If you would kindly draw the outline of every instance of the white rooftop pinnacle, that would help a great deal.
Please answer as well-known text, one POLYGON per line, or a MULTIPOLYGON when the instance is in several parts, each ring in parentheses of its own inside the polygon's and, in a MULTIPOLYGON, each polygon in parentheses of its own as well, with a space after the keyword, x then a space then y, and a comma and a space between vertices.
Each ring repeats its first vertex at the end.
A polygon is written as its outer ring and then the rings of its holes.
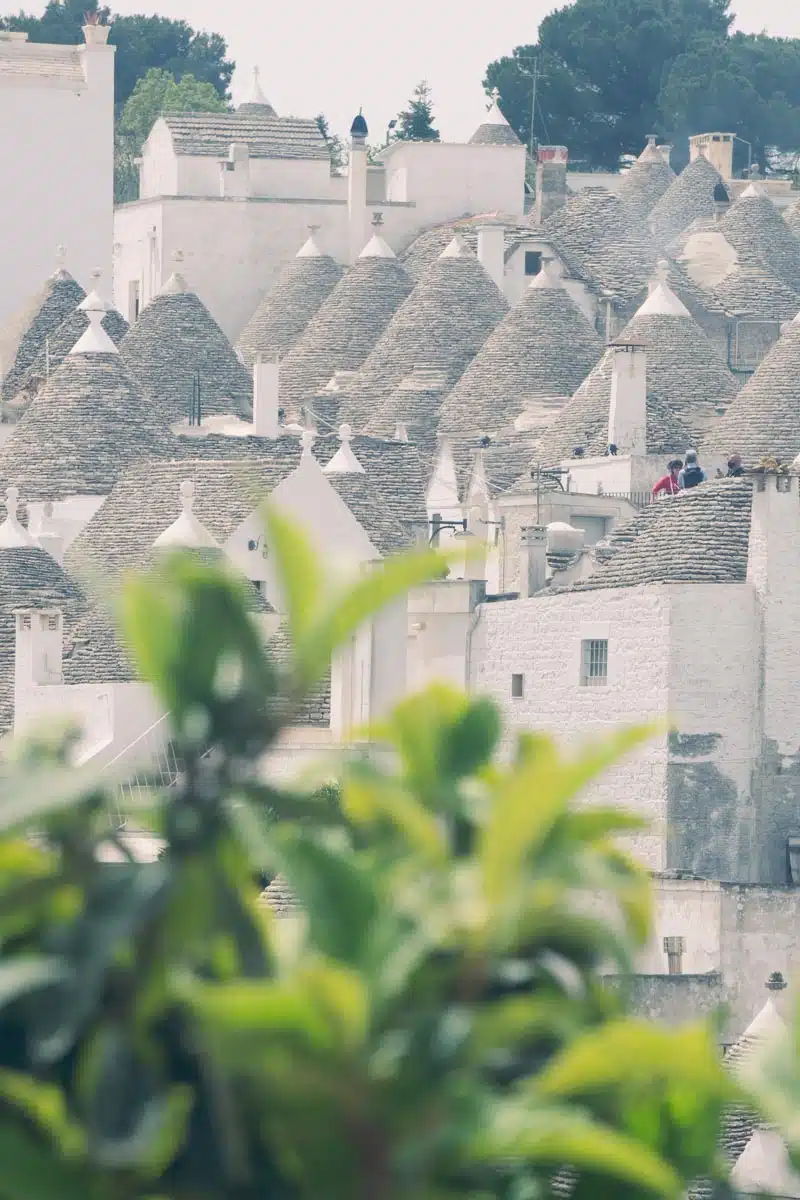
POLYGON ((439 258, 449 258, 472 257, 472 253, 460 233, 456 233, 445 249, 440 254, 439 258))
POLYGON ((180 485, 180 493, 182 505, 182 512, 174 522, 154 540, 153 547, 162 548, 166 547, 203 548, 220 548, 218 543, 192 512, 194 502, 195 486, 192 480, 184 480, 180 485))
POLYGON ((111 311, 113 307, 110 302, 103 298, 99 292, 99 281, 102 276, 102 271, 98 269, 91 272, 91 277, 94 282, 90 292, 78 306, 79 311, 87 312, 94 311, 104 313, 111 311))
POLYGON ((301 458, 309 459, 313 459, 312 451, 316 435, 314 430, 310 429, 304 429, 301 434, 301 439, 302 453, 301 458))
POLYGON ((69 356, 81 354, 103 353, 118 355, 118 348, 103 327, 102 322, 105 310, 93 308, 85 311, 89 322, 89 326, 69 352, 69 356))
POLYGON ((759 197, 763 195, 761 188, 755 182, 751 182, 741 193, 739 199, 742 199, 755 197, 759 197))
POLYGON ((546 259, 537 275, 533 279, 529 287, 532 289, 559 289, 563 287, 562 281, 557 267, 552 260, 546 259))
POLYGON ((383 221, 380 213, 375 213, 373 221, 371 223, 373 230, 373 235, 360 254, 360 258, 374 257, 385 258, 395 258, 394 252, 380 234, 380 229, 383 223, 383 221))
POLYGON ((180 250, 175 250, 172 255, 172 260, 176 267, 158 292, 159 295, 172 295, 185 293, 189 290, 187 282, 179 270, 179 266, 183 261, 183 252, 180 250))
POLYGON ((490 94, 492 102, 481 124, 508 126, 508 122, 504 116, 499 106, 500 91, 496 87, 490 94))
POLYGON ((253 70, 251 87, 249 96, 247 98, 246 103, 256 105, 269 106, 269 102, 260 85, 260 70, 258 66, 254 66, 253 70))
POLYGON ((659 282, 651 293, 634 315, 634 317, 649 315, 667 315, 691 318, 691 314, 667 283, 659 282))
POLYGON ((363 468, 356 457, 350 445, 353 430, 349 424, 344 424, 339 427, 340 447, 334 456, 324 468, 326 474, 365 473, 363 468))
POLYGON ((316 239, 316 234, 320 227, 317 225, 310 225, 308 238, 297 253, 296 257, 322 257, 324 253, 320 247, 316 239))
POLYGON ((638 162, 663 162, 663 155, 661 150, 657 145, 656 135, 648 135, 647 144, 638 157, 638 162))
POLYGON ((19 488, 11 486, 6 490, 6 517, 0 526, 0 548, 36 547, 37 543, 18 521, 19 488))

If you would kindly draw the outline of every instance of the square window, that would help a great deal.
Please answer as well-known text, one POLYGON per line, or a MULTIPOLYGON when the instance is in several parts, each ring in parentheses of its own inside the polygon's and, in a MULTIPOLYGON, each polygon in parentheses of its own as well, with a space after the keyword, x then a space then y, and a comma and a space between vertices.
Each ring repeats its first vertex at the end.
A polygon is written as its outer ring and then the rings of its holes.
POLYGON ((513 698, 522 698, 524 694, 524 675, 514 673, 511 677, 511 694, 513 698))
POLYGON ((525 276, 535 276, 540 273, 542 264, 542 252, 525 250, 525 276))
POLYGON ((581 666, 581 686, 606 686, 608 681, 608 641, 604 639, 589 639, 582 642, 581 666))
POLYGON ((29 614, 21 615, 20 623, 21 629, 26 630, 31 630, 31 617, 29 614))
POLYGON ((54 631, 58 630, 59 626, 59 619, 57 615, 49 615, 47 619, 47 626, 50 631, 54 631))

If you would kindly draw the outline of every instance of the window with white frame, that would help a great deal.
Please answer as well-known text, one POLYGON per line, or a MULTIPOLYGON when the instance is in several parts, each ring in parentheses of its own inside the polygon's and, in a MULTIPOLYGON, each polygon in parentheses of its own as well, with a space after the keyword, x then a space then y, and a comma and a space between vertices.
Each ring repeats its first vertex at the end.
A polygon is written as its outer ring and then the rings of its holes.
POLYGON ((581 686, 606 686, 608 681, 608 641, 604 639, 587 639, 582 641, 581 666, 581 686))

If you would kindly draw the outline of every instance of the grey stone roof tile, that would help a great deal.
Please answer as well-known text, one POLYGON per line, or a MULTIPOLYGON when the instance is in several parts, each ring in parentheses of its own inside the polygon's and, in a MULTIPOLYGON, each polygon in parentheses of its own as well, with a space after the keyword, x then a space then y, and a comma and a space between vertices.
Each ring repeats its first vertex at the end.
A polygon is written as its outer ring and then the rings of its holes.
POLYGON ((86 78, 82 65, 79 46, 30 42, 21 43, 0 40, 0 77, 6 85, 12 86, 33 80, 39 85, 49 85, 78 92, 86 89, 86 78))
POLYGON ((752 186, 747 189, 726 212, 719 224, 719 229, 729 244, 733 246, 742 262, 759 266, 795 290, 800 289, 800 243, 769 198, 752 186))
POLYGON ((665 247, 697 218, 713 218, 715 213, 714 190, 722 181, 720 174, 704 156, 700 155, 686 166, 650 211, 650 226, 659 244, 665 247))
POLYGON ((770 272, 756 265, 745 265, 739 264, 711 289, 711 294, 727 312, 737 315, 779 321, 792 320, 800 311, 800 294, 770 272))
MULTIPOLYGON (((613 355, 612 350, 608 350, 554 420, 541 439, 539 452, 543 460, 552 465, 571 457, 575 448, 582 447, 587 456, 604 454, 608 447, 608 427, 613 355)), ((682 452, 692 443, 692 433, 682 419, 656 393, 648 358, 647 425, 647 450, 649 454, 666 454, 682 452)))
POLYGON ((260 903, 270 908, 278 918, 299 914, 302 911, 299 904, 284 877, 279 875, 261 892, 260 903))
POLYGON ((616 195, 631 212, 640 220, 645 220, 655 205, 669 188, 677 176, 658 150, 653 153, 648 146, 628 171, 622 176, 616 195))
MULTIPOLYGON (((188 420, 195 376, 199 375, 202 413, 207 414, 233 414, 248 415, 252 410, 252 382, 249 372, 238 359, 230 343, 199 297, 187 290, 160 293, 147 304, 120 344, 120 353, 161 419, 166 423, 188 420)), ((180 288, 186 287, 179 276, 173 276, 180 288)))
POLYGON ((3 371, 2 399, 5 404, 16 397, 27 373, 46 341, 85 297, 85 291, 68 272, 60 267, 45 283, 39 293, 25 304, 9 321, 0 335, 0 367, 3 371))
POLYGON ((480 349, 492 331, 508 312, 508 304, 496 285, 469 249, 464 245, 458 254, 438 258, 428 267, 413 290, 396 311, 356 376, 348 385, 346 399, 340 407, 340 419, 348 422, 356 429, 364 428, 377 409, 413 370, 424 351, 426 365, 444 372, 450 386, 455 384, 467 364, 480 349))
POLYGON ((800 238, 800 198, 782 212, 783 217, 791 230, 796 236, 800 238))
MULTIPOLYGON (((291 713, 290 722, 291 726, 302 726, 328 729, 330 725, 331 705, 331 675, 329 671, 295 711, 291 713)), ((286 624, 281 624, 268 640, 268 649, 279 670, 287 671, 291 667, 292 653, 292 643, 286 624)))
POLYGON ((440 433, 467 436, 479 436, 512 424, 522 411, 545 412, 571 395, 602 355, 603 345, 598 335, 561 286, 541 286, 545 281, 538 275, 523 298, 496 327, 444 402, 441 410, 440 433))
POLYGON ((784 462, 793 460, 800 451, 800 320, 795 319, 789 324, 717 424, 711 428, 703 443, 704 452, 727 454, 739 452, 747 465, 756 465, 763 456, 775 457, 784 462))
POLYGON ((245 326, 235 348, 246 365, 250 370, 259 354, 265 360, 284 356, 292 348, 322 304, 343 276, 343 269, 331 256, 322 254, 310 256, 296 256, 286 265, 245 326))
POLYGON ((164 453, 169 436, 163 424, 155 418, 150 403, 145 399, 118 352, 69 354, 32 402, 0 450, 0 480, 18 487, 25 500, 53 500, 77 494, 106 495, 126 469, 142 459, 157 457, 164 453))
POLYGON ((366 433, 376 437, 390 439, 395 436, 398 424, 405 426, 409 441, 418 447, 423 456, 435 457, 437 450, 439 415, 443 401, 450 389, 448 377, 444 372, 421 365, 401 381, 380 407, 366 427, 366 433))
POLYGON ((597 561, 605 560, 594 574, 564 590, 582 591, 663 583, 743 583, 746 579, 753 484, 747 478, 715 480, 649 505, 628 523, 612 533, 606 547, 598 546, 597 561))
POLYGON ((246 142, 251 158, 306 159, 330 159, 329 148, 314 119, 282 117, 240 109, 234 112, 218 113, 166 113, 162 116, 170 131, 176 155, 227 157, 231 142, 246 142))
POLYGON ((375 484, 365 470, 363 474, 357 472, 347 473, 332 472, 327 477, 330 483, 356 518, 382 556, 388 556, 408 549, 412 539, 409 530, 403 527, 399 519, 386 503, 375 484))
POLYGON ((396 258, 370 256, 358 258, 322 304, 281 364, 280 383, 282 402, 288 413, 297 411, 328 383, 337 370, 358 370, 372 350, 397 309, 412 289, 413 282, 396 258))
POLYGON ((506 262, 523 239, 540 236, 528 223, 521 223, 516 218, 485 214, 435 226, 420 233, 398 256, 400 262, 415 282, 420 280, 427 269, 434 263, 456 234, 460 235, 469 249, 477 254, 478 230, 481 225, 503 224, 505 232, 505 256, 506 262))
POLYGON ((499 145, 518 146, 522 144, 514 129, 510 125, 487 122, 480 124, 468 141, 470 145, 499 145))

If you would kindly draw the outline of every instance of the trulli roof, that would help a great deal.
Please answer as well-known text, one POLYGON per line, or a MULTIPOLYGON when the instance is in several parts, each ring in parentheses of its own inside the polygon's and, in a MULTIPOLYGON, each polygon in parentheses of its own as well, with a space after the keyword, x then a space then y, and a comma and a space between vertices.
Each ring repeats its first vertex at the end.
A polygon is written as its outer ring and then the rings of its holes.
POLYGON ((496 214, 485 214, 435 226, 423 232, 413 239, 398 256, 402 265, 415 281, 419 281, 427 270, 451 242, 454 236, 459 235, 473 252, 477 254, 478 232, 481 226, 502 224, 504 228, 505 256, 506 262, 523 239, 538 236, 528 223, 522 223, 512 217, 503 217, 496 214))
POLYGON ((327 384, 337 370, 358 370, 372 350, 397 309, 413 288, 412 281, 393 255, 362 253, 322 304, 282 363, 280 383, 282 403, 288 410, 298 409, 327 384))
POLYGON ((735 451, 741 454, 746 464, 755 465, 763 456, 771 456, 783 461, 792 461, 800 451, 800 316, 789 324, 717 424, 712 427, 703 442, 704 451, 729 454, 735 451))
POLYGON ((302 911, 299 904, 284 877, 278 874, 261 893, 260 902, 271 909, 276 917, 285 917, 298 914, 302 911))
POLYGON ((77 494, 106 495, 129 467, 143 458, 157 457, 164 452, 166 428, 155 419, 151 404, 145 399, 120 355, 113 351, 69 354, 32 402, 0 450, 0 478, 19 487, 25 499, 53 500, 77 494))
POLYGON ((367 425, 366 432, 376 437, 390 439, 394 437, 398 424, 404 425, 410 442, 419 447, 423 454, 434 456, 436 452, 437 436, 441 406, 451 386, 445 373, 439 370, 422 365, 405 377, 387 398, 367 425))
POLYGON ((650 226, 660 245, 667 245, 693 221, 699 218, 712 218, 715 212, 714 190, 722 181, 720 174, 702 154, 688 164, 654 206, 650 213, 650 226))
POLYGON ((484 119, 470 138, 468 144, 479 145, 506 145, 521 146, 520 139, 503 114, 495 97, 484 119))
POLYGON ((633 165, 622 177, 616 195, 631 212, 640 220, 645 220, 654 206, 671 185, 676 176, 659 149, 654 144, 648 144, 633 165))
MULTIPOLYGON (((89 327, 89 320, 84 312, 76 307, 47 339, 46 344, 41 347, 21 382, 19 390, 26 389, 33 395, 43 386, 49 374, 54 372, 89 327)), ((116 345, 119 345, 129 328, 128 322, 114 309, 105 313, 101 321, 102 327, 116 345)), ((17 409, 17 397, 12 403, 17 409)))
POLYGON ((753 484, 747 479, 733 478, 712 481, 650 505, 629 522, 612 533, 606 546, 596 547, 597 559, 603 563, 593 575, 572 585, 572 590, 594 590, 607 588, 632 587, 656 583, 743 583, 746 579, 753 484))
MULTIPOLYGON (((543 462, 553 465, 562 460, 571 458, 575 448, 582 447, 587 456, 604 454, 608 446, 608 427, 613 358, 613 352, 609 349, 541 437, 539 454, 543 462)), ((684 422, 655 392, 651 379, 648 348, 647 378, 647 453, 654 454, 683 452, 691 443, 692 434, 684 422)))
POLYGON ((252 383, 249 372, 238 359, 229 341, 198 296, 189 290, 180 275, 173 275, 159 294, 147 304, 120 344, 120 353, 142 388, 160 419, 167 423, 188 420, 195 377, 199 375, 202 414, 249 414, 252 410, 252 383))
POLYGON ((719 230, 737 252, 740 261, 760 266, 794 289, 800 289, 800 243, 781 216, 770 199, 752 183, 728 210, 720 221, 719 230))
POLYGON ((798 237, 800 237, 800 198, 782 212, 783 217, 792 232, 798 237))
POLYGON ((343 268, 329 255, 322 253, 312 236, 296 256, 286 265, 245 326, 237 343, 237 352, 250 369, 259 355, 266 360, 284 356, 294 345, 312 318, 343 276, 343 268))
POLYGON ((426 271, 415 288, 397 310, 358 373, 348 386, 346 399, 340 409, 340 417, 358 429, 364 428, 377 408, 411 372, 424 351, 426 364, 444 372, 451 387, 456 382, 470 357, 476 354, 492 331, 508 312, 508 304, 497 286, 462 240, 455 239, 426 271))
POLYGON ((498 325, 463 374, 441 407, 440 432, 472 436, 492 432, 512 423, 532 400, 547 403, 570 396, 601 356, 603 347, 600 338, 557 280, 545 268, 535 278, 522 299, 498 325))
POLYGON ((0 335, 0 367, 3 371, 2 398, 4 403, 14 399, 23 383, 25 376, 45 342, 85 297, 85 291, 65 269, 59 268, 46 282, 38 294, 24 305, 22 309, 9 321, 0 335))
POLYGON ((645 229, 616 196, 603 187, 587 187, 568 199, 566 203, 549 216, 540 227, 542 235, 553 240, 557 249, 563 247, 564 251, 581 266, 594 254, 598 247, 616 243, 645 241, 645 229))
POLYGON ((800 310, 800 293, 796 292, 781 280, 760 266, 739 264, 711 289, 713 296, 728 313, 777 321, 791 320, 800 310))

